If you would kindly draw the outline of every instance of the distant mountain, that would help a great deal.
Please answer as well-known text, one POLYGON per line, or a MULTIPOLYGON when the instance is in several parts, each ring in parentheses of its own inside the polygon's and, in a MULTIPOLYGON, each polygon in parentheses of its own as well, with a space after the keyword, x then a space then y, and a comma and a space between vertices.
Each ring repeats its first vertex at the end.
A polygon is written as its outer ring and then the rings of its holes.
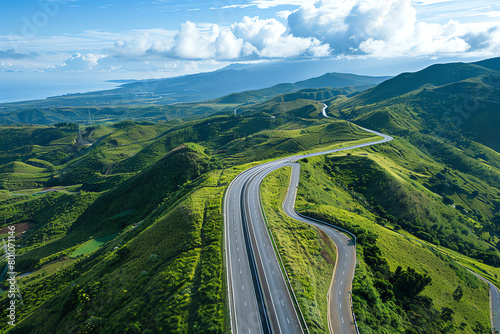
MULTIPOLYGON (((280 94, 294 92, 307 88, 330 87, 335 88, 348 86, 333 94, 349 94, 368 89, 390 77, 373 77, 342 73, 328 73, 319 77, 290 83, 274 84, 278 82, 284 82, 280 77, 283 71, 271 66, 240 65, 236 64, 224 69, 212 72, 158 80, 139 81, 125 84, 116 89, 85 94, 76 94, 50 98, 43 100, 0 104, 0 123, 9 124, 17 123, 46 124, 65 122, 86 123, 90 121, 89 116, 96 122, 103 119, 117 121, 125 119, 146 120, 166 120, 179 117, 204 116, 226 110, 224 104, 237 104, 261 102, 280 94), (210 102, 194 106, 195 101, 208 101, 210 102), (213 106, 213 102, 219 105, 213 106)), ((283 79, 303 76, 287 74, 283 79)))
MULTIPOLYGON (((217 71, 161 80, 141 81, 123 85, 117 89, 107 92, 107 94, 116 94, 124 96, 145 94, 160 97, 162 101, 157 102, 185 102, 209 100, 237 92, 259 89, 273 85, 285 83, 290 76, 283 78, 280 71, 273 71, 273 67, 266 67, 262 69, 249 66, 237 67, 230 67, 217 71)), ((296 89, 307 88, 356 86, 365 85, 376 85, 390 77, 379 77, 361 76, 353 74, 337 73, 329 73, 316 78, 299 81, 295 83, 296 89)))
POLYGON ((338 111, 339 115, 394 134, 406 134, 418 131, 449 140, 457 144, 473 140, 500 152, 500 73, 500 58, 493 58, 473 63, 454 63, 435 65, 414 73, 403 73, 351 98, 333 102, 330 108, 338 111))
MULTIPOLYGON (((376 85, 390 77, 374 77, 340 73, 333 73, 325 74, 329 67, 319 67, 310 62, 284 63, 279 63, 251 64, 234 64, 216 71, 163 79, 137 81, 126 83, 115 89, 81 94, 73 94, 34 101, 0 104, 0 112, 23 108, 45 108, 78 107, 141 104, 157 104, 164 105, 215 99, 233 93, 261 89, 284 83, 296 82, 295 90, 304 88, 357 86, 362 85, 376 85), (317 75, 322 75, 320 78, 309 79, 317 75)), ((291 90, 280 90, 277 94, 289 92, 291 90)))

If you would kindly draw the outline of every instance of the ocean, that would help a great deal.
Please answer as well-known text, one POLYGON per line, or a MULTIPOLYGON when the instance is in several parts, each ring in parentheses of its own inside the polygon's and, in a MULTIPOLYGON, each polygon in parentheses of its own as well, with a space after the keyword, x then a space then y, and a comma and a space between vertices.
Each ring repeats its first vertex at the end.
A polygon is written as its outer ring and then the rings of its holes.
POLYGON ((69 72, 0 72, 0 103, 44 99, 48 97, 64 95, 74 93, 82 93, 115 88, 122 83, 108 82, 111 80, 124 80, 131 79, 132 75, 137 79, 142 79, 141 74, 135 73, 131 75, 131 73, 91 73, 69 72))

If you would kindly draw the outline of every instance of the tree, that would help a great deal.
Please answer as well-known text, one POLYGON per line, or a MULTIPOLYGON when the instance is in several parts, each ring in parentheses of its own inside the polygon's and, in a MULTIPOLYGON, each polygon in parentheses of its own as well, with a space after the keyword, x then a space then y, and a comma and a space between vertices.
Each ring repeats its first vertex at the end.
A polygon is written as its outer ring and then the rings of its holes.
POLYGON ((431 278, 425 274, 423 275, 419 273, 414 269, 409 267, 404 271, 399 265, 395 273, 393 278, 394 282, 394 290, 396 297, 400 298, 415 298, 419 293, 423 291, 426 286, 432 282, 431 278))
POLYGON ((450 323, 453 319, 454 312, 451 308, 445 307, 443 307, 441 311, 441 318, 445 321, 450 321, 450 323))
POLYGON ((458 286, 454 292, 453 293, 453 298, 455 301, 459 301, 463 296, 463 291, 461 286, 458 286))

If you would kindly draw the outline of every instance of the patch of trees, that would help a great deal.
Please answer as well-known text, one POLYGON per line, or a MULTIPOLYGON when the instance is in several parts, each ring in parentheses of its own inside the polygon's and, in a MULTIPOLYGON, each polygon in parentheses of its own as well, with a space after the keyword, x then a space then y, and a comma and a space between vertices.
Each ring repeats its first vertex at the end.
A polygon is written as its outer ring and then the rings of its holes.
MULTIPOLYGON (((410 266, 404 269, 400 266, 392 273, 387 261, 382 255, 382 253, 376 243, 377 237, 373 232, 358 229, 358 243, 363 255, 364 260, 367 266, 367 277, 356 276, 353 286, 353 295, 354 309, 361 329, 368 327, 374 332, 390 332, 389 327, 394 331, 410 334, 419 333, 455 333, 457 328, 453 322, 454 311, 446 306, 440 310, 434 307, 432 299, 420 293, 433 281, 427 274, 419 272, 410 266)), ((456 300, 460 299, 463 293, 460 287, 453 294, 456 300)))
POLYGON ((72 123, 63 122, 59 123, 56 123, 54 126, 57 128, 67 128, 71 130, 78 130, 79 126, 77 123, 72 123))

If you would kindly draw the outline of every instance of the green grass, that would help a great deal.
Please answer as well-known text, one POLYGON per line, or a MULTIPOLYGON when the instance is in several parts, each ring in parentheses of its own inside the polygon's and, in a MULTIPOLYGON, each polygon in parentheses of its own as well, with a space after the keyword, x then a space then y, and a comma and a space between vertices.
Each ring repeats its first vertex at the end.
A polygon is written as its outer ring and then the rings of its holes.
MULTIPOLYGON (((24 321, 11 332, 77 332, 221 332, 227 329, 227 312, 225 308, 221 204, 224 190, 236 174, 257 162, 295 154, 339 148, 380 139, 345 121, 318 118, 322 105, 313 99, 329 99, 331 114, 357 120, 367 126, 375 125, 404 135, 384 145, 350 151, 323 158, 310 158, 303 165, 298 206, 305 212, 352 229, 361 234, 353 299, 363 333, 398 333, 413 329, 422 332, 482 332, 477 323, 487 326, 487 288, 455 263, 461 263, 494 280, 499 270, 484 263, 494 263, 498 254, 494 249, 499 241, 495 220, 500 206, 498 153, 476 142, 454 145, 454 141, 437 139, 422 133, 421 109, 415 104, 398 103, 390 106, 383 102, 368 110, 363 105, 351 106, 352 99, 319 89, 284 95, 260 104, 242 106, 237 115, 230 115, 236 104, 215 101, 159 107, 153 106, 91 108, 92 115, 104 122, 100 127, 81 129, 84 139, 94 144, 83 147, 75 146, 76 130, 44 126, 30 127, 0 127, 0 211, 4 225, 33 219, 38 223, 19 244, 18 269, 37 271, 21 280, 26 302, 18 317, 24 321), (422 292, 403 304, 397 286, 399 265, 405 274, 408 266, 433 280, 422 292), (28 193, 50 186, 68 187, 66 191, 28 196, 9 196, 9 191, 18 190, 28 193), (124 121, 112 123, 127 114, 151 119, 161 119, 164 123, 124 121), (167 121, 172 118, 221 112, 218 116, 167 121), (451 296, 459 285, 465 297, 456 302, 451 296), (440 313, 447 307, 455 311, 451 321, 440 313), (102 237, 117 236, 102 245, 102 237)), ((272 231, 312 333, 326 331, 326 294, 333 269, 334 247, 320 231, 285 218, 280 205, 288 184, 288 170, 278 170, 263 182, 263 199, 272 231)), ((77 118, 88 113, 88 108, 46 109, 44 115, 34 110, 32 116, 49 119, 62 110, 77 118)))
POLYGON ((289 275, 295 293, 309 329, 310 333, 324 333, 328 331, 328 314, 327 295, 332 277, 336 257, 334 244, 323 232, 307 224, 293 220, 285 215, 281 206, 287 192, 289 181, 290 168, 286 167, 273 172, 266 177, 262 184, 261 193, 263 205, 270 228, 276 242, 276 246, 282 257, 286 270, 289 275))
MULTIPOLYGON (((42 278, 36 275, 22 279, 26 306, 18 315, 25 320, 10 332, 27 331, 34 333, 58 332, 63 333, 68 329, 78 331, 88 329, 86 321, 94 316, 102 320, 98 328, 106 332, 123 332, 136 325, 144 331, 163 332, 221 332, 225 329, 224 282, 222 263, 222 217, 220 211, 224 190, 228 183, 241 169, 210 172, 205 180, 179 201, 161 207, 141 223, 76 262, 66 264, 64 268, 51 274, 49 270, 54 264, 48 264, 40 269, 48 275, 42 278), (41 300, 48 301, 43 308, 38 308, 41 300), (145 322, 145 318, 158 320, 145 322), (46 279, 52 280, 47 286, 46 279), (40 292, 43 286, 43 299, 40 292), (32 315, 24 318, 33 311, 32 315)), ((89 242, 83 247, 98 246, 89 242)))
POLYGON ((358 238, 362 234, 371 233, 376 236, 376 246, 380 249, 382 258, 386 259, 390 272, 394 272, 398 266, 405 268, 409 266, 431 277, 432 281, 420 295, 429 297, 433 306, 423 313, 428 315, 417 319, 413 312, 423 312, 415 309, 411 311, 393 302, 383 302, 381 298, 383 291, 376 287, 374 282, 380 278, 379 274, 366 263, 363 249, 372 248, 358 242, 358 265, 356 269, 356 277, 353 287, 353 295, 354 307, 361 332, 378 333, 382 332, 397 333, 412 328, 418 332, 428 333, 439 328, 446 332, 476 333, 477 321, 484 327, 489 327, 489 299, 487 286, 470 274, 460 265, 437 252, 425 241, 420 242, 414 241, 376 223, 380 218, 371 211, 364 198, 351 189, 344 186, 328 173, 328 157, 308 158, 308 163, 302 163, 301 177, 296 207, 302 212, 358 233, 358 238), (431 314, 438 314, 446 306, 455 312, 452 322, 443 322, 431 314), (458 302, 451 297, 458 286, 462 287, 464 295, 458 302), (468 324, 463 329, 459 326, 463 323, 468 324))
POLYGON ((72 257, 76 257, 89 254, 93 252, 109 241, 115 238, 118 234, 117 233, 91 240, 79 247, 70 255, 72 257))

